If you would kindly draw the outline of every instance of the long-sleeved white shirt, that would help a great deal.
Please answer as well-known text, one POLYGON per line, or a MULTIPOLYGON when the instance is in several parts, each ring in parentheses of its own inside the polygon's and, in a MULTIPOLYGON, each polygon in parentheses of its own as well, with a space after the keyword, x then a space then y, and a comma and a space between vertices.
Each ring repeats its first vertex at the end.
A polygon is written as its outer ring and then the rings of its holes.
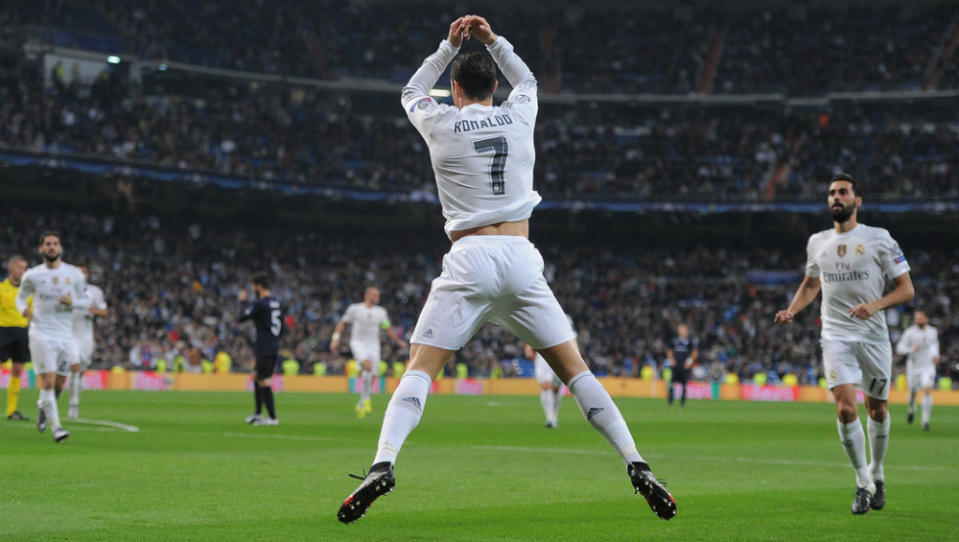
POLYGON ((444 216, 446 233, 502 222, 529 219, 533 209, 542 199, 533 188, 533 172, 535 157, 533 134, 538 107, 536 79, 525 63, 513 51, 513 45, 500 35, 487 49, 513 88, 507 100, 499 106, 472 104, 461 109, 438 102, 429 96, 429 91, 459 51, 446 40, 441 42, 437 51, 426 59, 402 91, 402 104, 411 122, 427 143, 444 216))
POLYGON ((938 329, 928 324, 923 330, 918 325, 913 325, 905 330, 896 346, 897 353, 901 355, 907 355, 907 364, 916 369, 934 367, 936 358, 940 357, 938 334, 938 329), (918 346, 918 353, 914 350, 918 346))

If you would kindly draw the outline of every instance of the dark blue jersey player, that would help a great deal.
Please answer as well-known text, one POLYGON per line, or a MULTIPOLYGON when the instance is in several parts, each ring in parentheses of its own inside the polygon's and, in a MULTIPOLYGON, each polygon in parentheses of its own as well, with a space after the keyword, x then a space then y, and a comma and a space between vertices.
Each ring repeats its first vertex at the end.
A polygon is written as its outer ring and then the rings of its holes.
MULTIPOLYGON (((283 316, 280 302, 271 296, 268 277, 263 274, 257 274, 252 280, 256 301, 240 314, 239 321, 253 320, 256 328, 254 385, 256 412, 246 418, 246 422, 256 425, 277 425, 278 421, 275 413, 274 400, 271 385, 271 379, 278 360, 279 339, 283 332, 283 316), (265 403, 270 418, 262 418, 262 408, 265 403)), ((247 298, 247 290, 241 290, 237 297, 242 304, 247 298)))
POLYGON ((667 355, 671 363, 672 369, 672 381, 669 386, 668 393, 668 404, 672 405, 674 398, 674 385, 681 385, 681 406, 685 406, 687 391, 688 375, 691 368, 698 356, 698 351, 694 342, 689 336, 688 326, 684 324, 679 324, 676 337, 672 339, 670 347, 667 351, 667 355))

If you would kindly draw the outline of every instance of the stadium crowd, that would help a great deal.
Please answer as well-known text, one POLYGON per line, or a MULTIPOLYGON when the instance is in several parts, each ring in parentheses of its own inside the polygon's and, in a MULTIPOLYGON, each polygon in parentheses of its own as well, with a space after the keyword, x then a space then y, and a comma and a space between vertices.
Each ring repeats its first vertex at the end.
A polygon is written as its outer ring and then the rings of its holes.
MULTIPOLYGON (((959 162, 959 108, 940 105, 846 105, 827 110, 773 110, 751 107, 719 108, 659 108, 606 104, 598 108, 588 103, 573 106, 543 105, 536 131, 538 189, 549 199, 686 199, 751 200, 820 197, 824 180, 841 169, 874 180, 872 198, 959 198, 959 185, 953 182, 959 162)), ((201 171, 270 183, 386 191, 435 193, 425 145, 397 108, 382 114, 334 92, 307 92, 293 100, 290 92, 255 92, 240 86, 222 85, 181 94, 151 94, 108 70, 89 86, 62 74, 68 70, 55 67, 51 88, 46 89, 40 64, 25 61, 9 85, 16 87, 0 105, 0 146, 28 151, 138 162, 179 170, 201 171)))
MULTIPOLYGON (((828 91, 915 90, 922 88, 931 65, 943 73, 939 85, 955 85, 956 57, 938 58, 955 27, 954 7, 947 2, 937 4, 915 3, 892 6, 855 3, 826 7, 790 6, 744 9, 685 6, 667 9, 619 2, 544 10, 539 3, 492 5, 483 8, 491 20, 509 21, 508 34, 552 92, 685 94, 705 90, 706 73, 715 73, 714 93, 784 92, 790 95, 818 95, 828 91), (598 48, 595 37, 602 36, 602 46, 598 48)), ((444 29, 454 17, 448 5, 424 2, 340 2, 332 0, 269 3, 261 0, 211 1, 199 5, 181 0, 151 0, 133 3, 116 0, 19 0, 12 2, 37 39, 61 45, 129 53, 145 59, 170 60, 249 71, 333 79, 349 76, 404 81, 442 36, 424 29, 444 29), (384 27, 390 29, 390 40, 380 40, 384 27)))
MULTIPOLYGON (((67 262, 89 262, 93 283, 103 288, 112 312, 96 324, 98 366, 122 365, 143 369, 154 367, 159 358, 171 362, 178 355, 212 360, 221 349, 234 357, 234 370, 243 370, 251 364, 250 327, 236 324, 241 307, 236 298, 253 274, 266 270, 274 279, 273 294, 282 300, 293 323, 281 346, 310 373, 316 363, 324 363, 330 375, 343 372, 349 351, 329 353, 329 341, 335 323, 349 304, 361 300, 364 287, 374 283, 382 288, 382 302, 400 335, 408 338, 446 247, 410 235, 398 246, 393 234, 325 229, 318 232, 193 222, 150 216, 145 219, 69 214, 46 216, 15 211, 0 215, 0 255, 35 254, 36 232, 50 228, 63 231, 67 262)), ((646 364, 661 370, 668 341, 678 322, 688 323, 702 353, 698 377, 719 380, 731 371, 745 380, 762 371, 773 381, 792 372, 803 382, 816 382, 821 371, 818 359, 818 310, 815 305, 800 315, 799 324, 783 330, 773 325, 774 312, 786 306, 801 277, 804 254, 801 247, 754 247, 745 251, 704 246, 636 247, 634 241, 572 241, 564 240, 538 242, 547 263, 546 276, 575 323, 586 359, 597 373, 637 376, 646 364)), ((908 249, 918 295, 912 306, 926 307, 941 334, 943 367, 947 372, 959 358, 959 318, 951 307, 959 280, 959 252, 908 249)), ((516 338, 489 324, 454 359, 469 366, 470 375, 514 374, 523 348, 516 338)), ((894 341, 909 322, 909 307, 889 311, 888 318, 894 341)), ((384 340, 384 360, 403 361, 407 352, 384 340)))

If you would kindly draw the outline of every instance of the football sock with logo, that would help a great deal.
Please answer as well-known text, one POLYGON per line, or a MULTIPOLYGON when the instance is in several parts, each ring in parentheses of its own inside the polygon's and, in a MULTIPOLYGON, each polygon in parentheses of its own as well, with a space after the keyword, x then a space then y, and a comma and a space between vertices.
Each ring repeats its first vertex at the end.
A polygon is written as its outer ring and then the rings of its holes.
POLYGON ((867 487, 871 481, 871 478, 866 460, 866 438, 861 423, 858 418, 851 422, 844 424, 841 420, 837 420, 838 431, 842 445, 856 473, 858 487, 867 487))
POLYGON ((553 391, 550 389, 541 389, 540 394, 540 400, 547 422, 553 422, 553 411, 554 407, 553 400, 553 391))
POLYGON ((432 381, 427 373, 417 370, 412 370, 405 373, 393 394, 385 412, 376 454, 373 465, 384 461, 394 463, 403 444, 408 436, 420 421, 432 381))
POLYGON ((636 449, 635 443, 619 410, 603 386, 590 371, 584 371, 571 379, 567 385, 574 397, 581 411, 591 425, 598 430, 621 456, 626 464, 645 461, 636 449))
POLYGON ((265 405, 270 418, 276 419, 274 404, 274 397, 271 386, 267 385, 261 387, 262 400, 265 405))
POLYGON ((10 416, 17 410, 18 402, 21 386, 21 381, 20 377, 11 376, 7 391, 6 416, 10 416))
POLYGON ((932 406, 933 406, 933 398, 931 393, 925 393, 922 399, 922 423, 926 424, 930 422, 932 406))
POLYGON ((870 472, 874 481, 884 479, 883 462, 887 449, 888 445, 891 421, 890 417, 887 412, 885 419, 881 423, 869 417, 867 423, 868 429, 868 436, 871 454, 870 472))
POLYGON ((72 373, 70 376, 69 389, 70 387, 70 398, 69 402, 70 406, 79 406, 79 399, 82 387, 82 374, 78 372, 79 373, 72 373))

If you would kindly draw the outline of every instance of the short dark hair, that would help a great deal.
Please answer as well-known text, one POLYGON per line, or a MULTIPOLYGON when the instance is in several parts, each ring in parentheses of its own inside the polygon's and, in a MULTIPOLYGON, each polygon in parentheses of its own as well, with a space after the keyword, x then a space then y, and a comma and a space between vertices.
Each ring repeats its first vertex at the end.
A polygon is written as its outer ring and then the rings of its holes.
POLYGON ((265 289, 269 289, 270 286, 269 279, 266 274, 261 273, 253 276, 252 281, 253 284, 265 289))
POLYGON ((47 237, 53 236, 60 240, 60 235, 54 231, 48 230, 43 232, 40 236, 38 245, 43 245, 47 237))
POLYGON ((484 52, 474 51, 458 55, 454 60, 451 69, 451 79, 459 83, 467 97, 476 100, 484 100, 492 96, 497 80, 496 65, 490 56, 484 52))
POLYGON ((849 174, 844 172, 842 172, 837 174, 831 179, 830 184, 834 182, 841 181, 849 182, 852 186, 852 192, 857 196, 862 196, 861 189, 861 182, 857 180, 849 174))

